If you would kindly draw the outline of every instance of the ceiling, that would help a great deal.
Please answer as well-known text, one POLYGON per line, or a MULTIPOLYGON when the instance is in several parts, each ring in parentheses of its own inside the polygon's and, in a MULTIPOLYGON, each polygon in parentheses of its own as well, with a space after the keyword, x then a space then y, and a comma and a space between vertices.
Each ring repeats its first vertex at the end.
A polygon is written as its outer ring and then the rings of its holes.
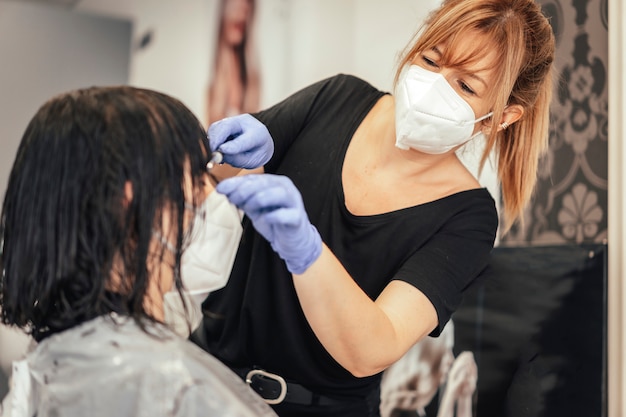
MULTIPOLYGON (((20 0, 21 2, 42 3, 48 4, 50 5, 71 8, 75 7, 81 0, 20 0)), ((0 0, 1 1, 17 1, 15 0, 0 0)))
POLYGON ((0 0, 0 2, 25 2, 37 4, 43 4, 55 7, 58 7, 96 14, 107 15, 126 18, 133 18, 135 9, 135 0, 0 0))

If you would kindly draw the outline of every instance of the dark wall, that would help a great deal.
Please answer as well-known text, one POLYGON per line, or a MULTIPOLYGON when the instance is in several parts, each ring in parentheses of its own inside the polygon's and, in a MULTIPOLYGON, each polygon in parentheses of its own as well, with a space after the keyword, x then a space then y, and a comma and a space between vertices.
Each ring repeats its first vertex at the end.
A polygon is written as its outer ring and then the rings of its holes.
POLYGON ((474 401, 475 417, 537 417, 606 416, 606 271, 607 249, 605 245, 571 245, 498 248, 494 250, 490 272, 468 292, 462 305, 453 317, 455 325, 455 352, 473 351, 478 367, 478 380, 474 401))

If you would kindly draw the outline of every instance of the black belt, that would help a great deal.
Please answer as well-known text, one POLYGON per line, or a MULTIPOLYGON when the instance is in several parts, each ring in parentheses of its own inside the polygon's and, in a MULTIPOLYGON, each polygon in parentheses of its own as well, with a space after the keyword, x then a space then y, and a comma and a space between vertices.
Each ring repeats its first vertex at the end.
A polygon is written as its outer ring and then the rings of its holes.
POLYGON ((271 373, 261 369, 251 368, 230 368, 236 373, 256 392, 269 404, 278 404, 282 402, 305 405, 338 405, 346 402, 320 395, 313 392, 299 384, 287 381, 279 375, 271 373))

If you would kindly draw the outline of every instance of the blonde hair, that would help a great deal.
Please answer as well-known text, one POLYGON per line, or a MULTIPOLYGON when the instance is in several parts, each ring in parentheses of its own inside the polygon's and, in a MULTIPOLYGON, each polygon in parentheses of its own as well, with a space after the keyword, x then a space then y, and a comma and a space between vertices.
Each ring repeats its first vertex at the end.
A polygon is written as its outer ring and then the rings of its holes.
POLYGON ((498 177, 501 183, 505 222, 502 231, 506 232, 517 219, 523 221, 522 213, 532 196, 536 181, 539 159, 548 147, 549 111, 553 88, 552 78, 555 43, 552 28, 538 5, 532 0, 444 0, 441 7, 431 13, 401 57, 396 77, 396 82, 402 68, 411 62, 419 52, 431 49, 444 41, 447 46, 441 58, 442 65, 460 67, 473 63, 495 50, 497 58, 494 69, 495 77, 492 85, 497 86, 486 97, 493 103, 491 125, 480 165, 481 170, 491 151, 496 149, 498 157, 498 177), (507 128, 499 131, 498 127, 506 105, 518 104, 525 110, 522 118, 507 128), (454 46, 470 31, 482 34, 489 44, 476 45, 474 50, 460 50, 454 46))

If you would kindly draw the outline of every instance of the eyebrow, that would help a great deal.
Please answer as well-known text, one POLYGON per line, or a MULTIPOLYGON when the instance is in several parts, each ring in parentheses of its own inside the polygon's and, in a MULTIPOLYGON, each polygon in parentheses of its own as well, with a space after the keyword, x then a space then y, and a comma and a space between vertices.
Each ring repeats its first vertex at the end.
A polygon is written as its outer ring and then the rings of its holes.
POLYGON ((466 73, 467 76, 480 82, 485 86, 483 87, 487 87, 487 84, 485 80, 481 77, 473 73, 466 73))
MULTIPOLYGON (((465 75, 480 82, 486 87, 487 87, 487 83, 486 82, 483 78, 479 76, 474 73, 469 73, 471 72, 464 71, 465 75)), ((433 52, 438 55, 439 59, 443 55, 442 53, 437 46, 435 46, 431 48, 433 52)))

